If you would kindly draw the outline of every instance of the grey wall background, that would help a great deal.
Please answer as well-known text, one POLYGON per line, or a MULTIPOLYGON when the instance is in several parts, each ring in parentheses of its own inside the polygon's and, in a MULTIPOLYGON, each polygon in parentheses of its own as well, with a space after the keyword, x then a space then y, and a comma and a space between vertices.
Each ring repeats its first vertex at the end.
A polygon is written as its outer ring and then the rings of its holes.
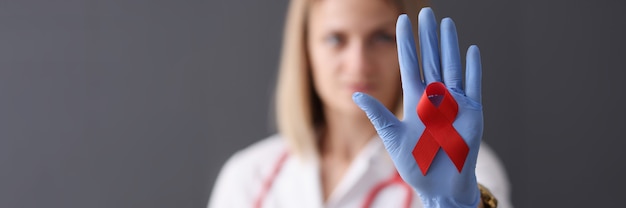
MULTIPOLYGON (((272 133, 269 109, 278 57, 286 0, 255 1, 251 0, 228 1, 80 0, 0 0, 0 208, 41 207, 204 207, 219 168, 232 153, 272 133)), ((623 130, 626 125, 624 65, 626 43, 625 4, 621 1, 498 1, 494 0, 474 1, 437 0, 433 2, 437 17, 452 16, 457 24, 461 45, 478 44, 482 51, 484 74, 485 138, 496 150, 506 164, 513 184, 514 202, 517 207, 617 207, 623 204, 625 141, 623 130)))

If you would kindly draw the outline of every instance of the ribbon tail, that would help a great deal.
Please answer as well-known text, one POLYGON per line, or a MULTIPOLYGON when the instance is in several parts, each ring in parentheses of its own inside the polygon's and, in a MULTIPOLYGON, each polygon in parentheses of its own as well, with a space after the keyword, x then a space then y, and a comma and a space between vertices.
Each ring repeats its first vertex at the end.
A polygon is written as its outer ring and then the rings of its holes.
POLYGON ((422 135, 419 139, 412 153, 420 169, 424 176, 426 175, 439 149, 440 145, 436 141, 430 132, 426 128, 422 135))
POLYGON ((446 153, 456 167, 459 173, 461 172, 466 160, 467 156, 469 153, 469 148, 468 146, 451 124, 446 131, 449 135, 446 142, 440 142, 442 148, 446 153))

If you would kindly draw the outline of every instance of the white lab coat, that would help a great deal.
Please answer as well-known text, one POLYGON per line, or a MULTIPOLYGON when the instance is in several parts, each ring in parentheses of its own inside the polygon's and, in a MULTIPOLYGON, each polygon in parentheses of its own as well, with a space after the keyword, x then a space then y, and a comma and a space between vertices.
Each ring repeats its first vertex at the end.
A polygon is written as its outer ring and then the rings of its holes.
MULTIPOLYGON (((336 186, 327 201, 323 202, 319 163, 315 160, 303 161, 289 155, 282 166, 263 200, 263 207, 282 208, 319 208, 360 207, 374 186, 391 177, 395 172, 395 168, 379 138, 374 138, 366 146, 350 166, 342 181, 336 186)), ((277 165, 280 157, 286 150, 285 142, 278 134, 258 142, 238 152, 227 161, 216 181, 209 203, 208 208, 241 208, 252 207, 256 198, 260 195, 262 184, 266 181, 277 165)), ((492 150, 483 143, 479 151, 476 169, 476 174, 478 182, 491 190, 499 202, 499 208, 511 208, 509 183, 504 168, 492 150)), ((406 190, 399 185, 387 186, 376 196, 372 207, 400 207, 406 196, 406 190)), ((417 194, 413 192, 413 202, 411 207, 423 207, 417 194)))

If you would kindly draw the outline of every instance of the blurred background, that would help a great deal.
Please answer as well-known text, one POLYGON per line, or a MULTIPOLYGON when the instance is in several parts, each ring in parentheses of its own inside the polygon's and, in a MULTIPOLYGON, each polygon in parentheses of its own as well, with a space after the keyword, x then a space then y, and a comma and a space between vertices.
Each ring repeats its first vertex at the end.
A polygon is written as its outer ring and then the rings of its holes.
MULTIPOLYGON (((235 151, 274 133, 270 111, 287 0, 202 0, 56 0, 0 0, 0 208, 46 208, 205 207, 215 179, 223 164, 235 151)), ((626 56, 626 5, 624 1, 600 0, 501 1, 491 0, 467 1, 436 0, 431 3, 438 18, 451 16, 457 24, 462 51, 472 44, 480 45, 483 59, 483 94, 485 114, 485 140, 494 148, 504 162, 513 185, 513 202, 518 207, 623 207, 626 137, 624 131, 626 124, 626 68, 623 63, 626 56)))

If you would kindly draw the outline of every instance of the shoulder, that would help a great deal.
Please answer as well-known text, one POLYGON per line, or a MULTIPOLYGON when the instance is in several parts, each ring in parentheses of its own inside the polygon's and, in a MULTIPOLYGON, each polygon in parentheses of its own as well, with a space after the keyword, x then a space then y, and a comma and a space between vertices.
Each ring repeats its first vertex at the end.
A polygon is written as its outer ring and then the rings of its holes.
POLYGON ((495 195, 498 200, 498 207, 507 208, 511 208, 510 195, 510 183, 506 171, 505 167, 499 158, 496 153, 490 146, 483 142, 480 147, 476 167, 476 175, 478 182, 486 187, 495 195))
POLYGON ((484 142, 482 142, 480 146, 478 157, 477 165, 477 169, 479 166, 482 167, 503 168, 502 164, 497 155, 494 151, 489 145, 484 142))
POLYGON ((278 135, 273 135, 269 137, 256 142, 245 148, 234 153, 226 162, 222 168, 216 181, 210 198, 209 207, 239 207, 239 203, 243 203, 248 205, 260 188, 263 179, 277 163, 278 159, 286 150, 286 145, 282 138, 278 135), (232 197, 236 197, 240 200, 233 200, 232 197))
POLYGON ((274 158, 278 158, 282 153, 286 151, 286 146, 284 141, 281 137, 277 134, 269 137, 256 142, 245 148, 235 153, 227 162, 225 166, 244 166, 250 168, 255 168, 266 167, 276 160, 274 158))
POLYGON ((490 146, 483 142, 480 147, 478 156, 477 160, 476 171, 477 177, 480 181, 481 179, 488 183, 497 182, 508 187, 508 178, 504 166, 493 149, 490 146))
POLYGON ((285 152, 287 147, 281 136, 277 134, 256 142, 245 148, 234 153, 228 160, 223 167, 222 172, 241 172, 242 170, 258 172, 268 168, 279 158, 281 154, 285 152))

